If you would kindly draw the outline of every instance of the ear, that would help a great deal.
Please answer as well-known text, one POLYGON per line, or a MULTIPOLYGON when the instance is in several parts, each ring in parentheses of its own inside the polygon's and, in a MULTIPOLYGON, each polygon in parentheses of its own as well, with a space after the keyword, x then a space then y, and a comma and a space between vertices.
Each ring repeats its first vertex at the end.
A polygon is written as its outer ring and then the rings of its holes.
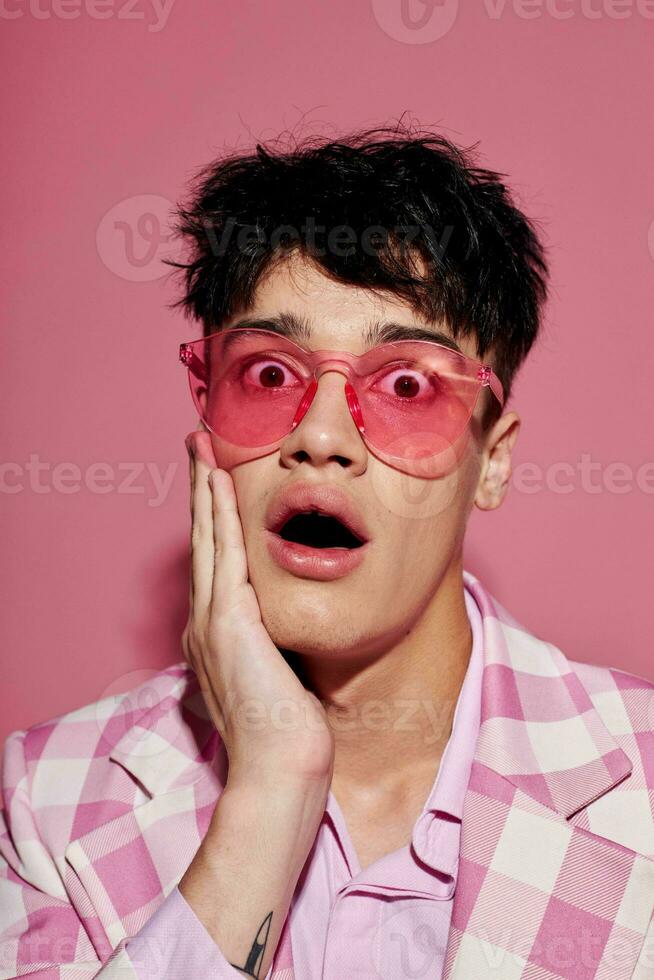
POLYGON ((482 465, 474 503, 480 510, 492 510, 500 506, 507 492, 512 470, 512 452, 521 424, 520 418, 514 410, 501 416, 487 434, 482 457, 482 465))

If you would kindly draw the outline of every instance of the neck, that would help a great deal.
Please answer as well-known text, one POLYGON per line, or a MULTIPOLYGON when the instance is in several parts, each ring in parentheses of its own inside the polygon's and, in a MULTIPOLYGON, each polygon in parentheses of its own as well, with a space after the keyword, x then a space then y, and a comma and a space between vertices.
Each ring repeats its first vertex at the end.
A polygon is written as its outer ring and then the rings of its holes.
POLYGON ((302 680, 323 703, 334 733, 335 751, 333 785, 374 794, 384 793, 384 788, 394 791, 405 782, 409 783, 419 771, 433 775, 451 731, 452 719, 472 650, 472 633, 465 604, 461 562, 450 567, 430 602, 400 641, 383 654, 361 665, 337 660, 305 661, 302 666, 302 680))

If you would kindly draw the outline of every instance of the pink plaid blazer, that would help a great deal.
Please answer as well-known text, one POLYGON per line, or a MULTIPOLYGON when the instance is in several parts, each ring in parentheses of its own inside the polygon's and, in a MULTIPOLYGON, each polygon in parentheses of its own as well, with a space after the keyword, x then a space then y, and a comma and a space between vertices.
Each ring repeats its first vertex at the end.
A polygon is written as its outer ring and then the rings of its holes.
MULTIPOLYGON (((557 647, 528 633, 468 571, 463 575, 482 612, 484 661, 480 731, 463 813, 460 862, 444 969, 444 980, 479 980, 486 977, 532 980, 653 980, 654 969, 654 683, 624 671, 569 660, 557 647)), ((159 673, 134 692, 105 700, 8 738, 4 761, 5 826, 2 833, 0 978, 135 978, 125 941, 140 930, 184 874, 205 832, 226 775, 226 758, 191 671, 182 662, 159 673)), ((272 966, 275 980, 293 978, 292 949, 287 921, 272 966)))

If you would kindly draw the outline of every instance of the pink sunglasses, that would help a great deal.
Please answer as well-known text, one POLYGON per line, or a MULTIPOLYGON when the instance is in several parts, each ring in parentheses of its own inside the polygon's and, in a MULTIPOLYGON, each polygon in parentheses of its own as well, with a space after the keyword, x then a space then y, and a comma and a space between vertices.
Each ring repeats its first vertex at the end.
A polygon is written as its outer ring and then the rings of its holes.
POLYGON ((245 327, 223 330, 179 346, 179 360, 188 367, 191 394, 200 417, 217 441, 221 466, 226 468, 276 451, 283 439, 298 426, 311 404, 321 375, 328 371, 337 371, 346 377, 345 394, 350 413, 366 447, 386 464, 411 475, 432 479, 450 472, 464 453, 470 437, 469 422, 482 388, 488 387, 501 406, 504 401, 502 385, 491 368, 441 344, 429 341, 402 340, 377 346, 361 355, 331 350, 309 351, 287 338, 267 330, 245 327))

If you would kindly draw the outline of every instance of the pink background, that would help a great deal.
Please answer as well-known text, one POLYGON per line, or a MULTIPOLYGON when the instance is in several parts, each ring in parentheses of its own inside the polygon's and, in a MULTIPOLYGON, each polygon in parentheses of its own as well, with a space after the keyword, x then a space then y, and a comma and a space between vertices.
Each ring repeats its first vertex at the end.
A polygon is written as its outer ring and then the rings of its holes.
POLYGON ((5 465, 2 471, 3 607, 1 736, 135 684, 153 670, 181 658, 180 637, 186 616, 189 525, 185 436, 196 420, 176 353, 178 343, 200 332, 164 307, 175 295, 159 259, 172 251, 166 240, 166 210, 183 192, 192 172, 227 146, 246 148, 285 129, 332 134, 394 120, 404 111, 467 146, 479 139, 483 163, 507 174, 527 212, 543 224, 554 285, 545 331, 518 379, 512 405, 524 419, 515 462, 541 467, 535 493, 513 486, 500 512, 472 514, 465 564, 522 623, 575 659, 621 667, 654 679, 650 636, 654 493, 651 318, 654 274, 654 141, 651 111, 654 4, 641 0, 480 1, 427 5, 411 0, 403 22, 401 0, 306 2, 174 2, 166 17, 145 0, 94 7, 91 0, 7 0, 3 15, 4 130, 10 137, 1 181, 3 254, 10 267, 5 293, 1 392, 5 465), (559 463, 572 464, 569 493, 546 487, 559 463), (585 458, 596 464, 592 493, 576 468, 585 458), (169 470, 171 486, 157 498, 151 474, 169 470), (26 468, 30 460, 43 465, 39 485, 26 468))

